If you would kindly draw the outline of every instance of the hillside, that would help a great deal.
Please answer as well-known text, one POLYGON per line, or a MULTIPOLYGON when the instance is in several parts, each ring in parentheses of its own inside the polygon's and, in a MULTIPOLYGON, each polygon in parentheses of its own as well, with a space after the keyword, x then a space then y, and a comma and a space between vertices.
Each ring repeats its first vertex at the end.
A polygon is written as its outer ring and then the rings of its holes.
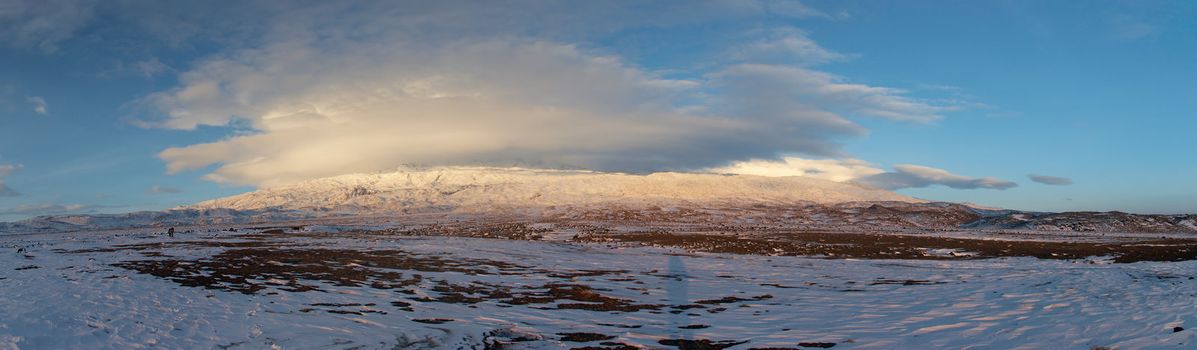
POLYGON ((226 208, 240 210, 275 209, 351 213, 400 213, 450 210, 454 211, 485 212, 493 210, 563 206, 616 205, 627 207, 688 205, 695 206, 741 207, 754 205, 831 204, 849 202, 925 202, 888 191, 855 184, 835 182, 804 177, 772 177, 684 173, 654 173, 645 175, 581 171, 539 170, 515 168, 446 167, 371 174, 355 174, 312 180, 199 203, 189 208, 200 209, 226 208))

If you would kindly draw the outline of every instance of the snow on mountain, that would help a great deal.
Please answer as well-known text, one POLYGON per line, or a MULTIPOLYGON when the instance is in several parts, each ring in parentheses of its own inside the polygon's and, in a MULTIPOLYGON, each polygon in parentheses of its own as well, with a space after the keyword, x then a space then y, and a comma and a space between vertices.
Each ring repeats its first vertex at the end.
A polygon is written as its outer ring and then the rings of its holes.
POLYGON ((0 223, 0 233, 72 231, 98 229, 258 223, 305 219, 380 217, 422 213, 520 214, 522 219, 594 220, 632 223, 673 222, 741 224, 753 223, 792 227, 918 229, 942 230, 957 229, 1092 232, 1197 232, 1197 215, 1142 215, 1111 212, 1042 213, 986 208, 965 204, 930 202, 863 185, 804 177, 772 177, 691 173, 632 174, 514 168, 442 167, 331 177, 264 189, 165 211, 122 214, 45 216, 13 223, 0 223))
POLYGON ((226 208, 240 210, 277 209, 343 213, 405 213, 427 211, 485 211, 507 209, 615 204, 629 207, 657 205, 742 206, 759 204, 778 205, 801 203, 827 204, 864 201, 880 201, 917 203, 924 201, 877 188, 804 177, 773 177, 687 173, 653 173, 648 175, 513 168, 460 167, 403 170, 389 173, 355 174, 312 180, 199 203, 189 208, 198 209, 226 208))

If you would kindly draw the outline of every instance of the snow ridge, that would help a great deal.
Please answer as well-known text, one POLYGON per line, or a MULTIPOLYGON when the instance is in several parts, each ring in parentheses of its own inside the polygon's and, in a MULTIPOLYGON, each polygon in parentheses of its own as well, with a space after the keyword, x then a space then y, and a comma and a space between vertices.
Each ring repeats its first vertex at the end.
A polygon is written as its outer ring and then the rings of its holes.
POLYGON ((250 210, 277 209, 356 214, 365 213, 405 213, 425 211, 486 211, 500 209, 603 205, 614 204, 631 207, 653 205, 698 205, 737 206, 757 204, 787 204, 806 203, 827 204, 866 201, 885 201, 919 203, 924 201, 868 186, 803 177, 772 177, 691 173, 670 173, 635 174, 515 168, 465 167, 439 167, 422 169, 407 169, 386 173, 345 175, 302 182, 199 203, 188 208, 250 210))

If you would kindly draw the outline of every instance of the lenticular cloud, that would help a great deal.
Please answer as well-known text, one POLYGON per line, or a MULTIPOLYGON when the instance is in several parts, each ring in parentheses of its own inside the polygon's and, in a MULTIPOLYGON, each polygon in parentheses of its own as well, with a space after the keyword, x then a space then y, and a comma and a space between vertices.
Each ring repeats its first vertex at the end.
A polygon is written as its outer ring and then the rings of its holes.
POLYGON ((863 135, 868 131, 847 116, 860 116, 912 122, 935 121, 945 109, 904 97, 899 90, 846 82, 842 78, 800 65, 751 63, 744 55, 686 78, 668 78, 630 63, 615 54, 591 52, 578 44, 537 38, 532 34, 469 35, 453 41, 432 41, 408 34, 411 30, 380 30, 364 40, 349 34, 334 23, 306 35, 274 36, 253 47, 237 49, 205 60, 179 75, 179 85, 144 97, 137 103, 146 113, 142 126, 174 129, 234 125, 247 129, 223 140, 167 149, 159 153, 171 173, 217 166, 206 178, 220 182, 263 185, 348 173, 388 169, 403 164, 449 165, 472 164, 559 167, 622 171, 689 170, 725 165, 732 161, 775 157, 782 152, 841 158, 838 139, 863 135))

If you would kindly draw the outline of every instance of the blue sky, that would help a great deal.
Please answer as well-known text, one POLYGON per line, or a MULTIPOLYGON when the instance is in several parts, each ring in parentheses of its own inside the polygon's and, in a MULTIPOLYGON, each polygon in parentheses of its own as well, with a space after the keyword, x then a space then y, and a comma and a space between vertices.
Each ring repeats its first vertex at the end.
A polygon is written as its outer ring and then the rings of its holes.
POLYGON ((534 1, 426 4, 398 2, 331 4, 304 1, 238 3, 40 1, 0 0, 0 221, 46 214, 161 209, 307 178, 392 168, 406 164, 481 164, 574 167, 621 171, 702 170, 756 159, 848 178, 923 198, 1035 210, 1113 210, 1165 213, 1197 212, 1193 133, 1197 126, 1197 4, 1185 1, 902 1, 741 1, 572 4, 534 1), (1072 185, 1051 185, 1031 181, 1030 174, 1068 178, 1072 185))

